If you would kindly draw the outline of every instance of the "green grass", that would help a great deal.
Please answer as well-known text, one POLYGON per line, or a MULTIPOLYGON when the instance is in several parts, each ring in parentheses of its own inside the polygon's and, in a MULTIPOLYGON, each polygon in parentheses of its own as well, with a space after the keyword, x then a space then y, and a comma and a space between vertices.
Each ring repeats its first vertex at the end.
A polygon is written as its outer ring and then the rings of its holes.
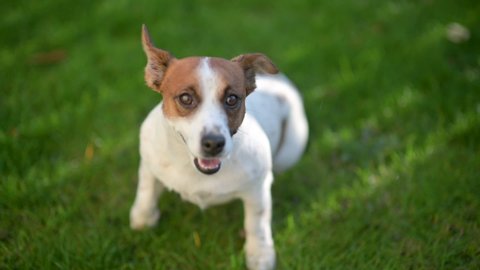
POLYGON ((140 42, 141 23, 146 23, 156 44, 180 57, 195 55, 211 55, 229 58, 245 52, 264 52, 298 85, 303 94, 311 128, 309 147, 302 161, 287 173, 277 176, 273 187, 274 207, 273 228, 280 269, 479 269, 480 264, 480 5, 478 1, 427 0, 423 1, 293 1, 281 0, 266 4, 258 1, 48 1, 2 1, 0 8, 0 269, 243 269, 242 203, 236 202, 202 211, 169 192, 158 202, 164 214, 157 228, 143 232, 132 232, 128 226, 128 211, 134 197, 138 159, 138 129, 142 120, 161 97, 143 85, 143 70, 145 61, 140 42), (454 45, 445 38, 445 28, 451 22, 460 22, 471 30, 471 39, 464 43, 454 45))

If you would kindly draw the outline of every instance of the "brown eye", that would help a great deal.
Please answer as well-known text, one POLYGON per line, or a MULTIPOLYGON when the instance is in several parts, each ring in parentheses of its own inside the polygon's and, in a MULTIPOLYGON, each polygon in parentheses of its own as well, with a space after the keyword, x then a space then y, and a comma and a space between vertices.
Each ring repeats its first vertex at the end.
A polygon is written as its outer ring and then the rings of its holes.
POLYGON ((230 95, 225 99, 225 103, 228 107, 232 107, 232 108, 236 106, 239 102, 240 98, 238 96, 234 95, 230 95))
POLYGON ((190 94, 186 93, 182 94, 181 94, 178 99, 182 106, 187 106, 187 107, 192 105, 193 103, 193 98, 190 94))

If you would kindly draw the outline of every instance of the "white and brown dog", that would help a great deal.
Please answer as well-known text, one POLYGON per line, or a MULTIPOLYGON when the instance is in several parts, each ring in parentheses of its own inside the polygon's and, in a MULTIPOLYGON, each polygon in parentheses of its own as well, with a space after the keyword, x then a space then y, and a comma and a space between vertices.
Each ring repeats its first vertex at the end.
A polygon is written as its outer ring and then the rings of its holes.
POLYGON ((152 110, 141 126, 140 145, 141 160, 136 198, 130 212, 130 222, 133 230, 155 225, 160 215, 156 201, 165 188, 179 193, 181 197, 203 208, 235 199, 240 199, 244 202, 246 242, 245 246, 248 269, 272 269, 275 265, 275 254, 271 231, 271 186, 273 179, 273 171, 280 172, 292 166, 303 153, 308 138, 308 128, 301 97, 291 82, 284 75, 273 75, 279 71, 268 58, 261 54, 244 54, 229 60, 212 57, 192 57, 177 59, 166 51, 154 47, 144 25, 141 41, 148 60, 145 70, 145 79, 148 86, 163 95, 163 101, 152 110))

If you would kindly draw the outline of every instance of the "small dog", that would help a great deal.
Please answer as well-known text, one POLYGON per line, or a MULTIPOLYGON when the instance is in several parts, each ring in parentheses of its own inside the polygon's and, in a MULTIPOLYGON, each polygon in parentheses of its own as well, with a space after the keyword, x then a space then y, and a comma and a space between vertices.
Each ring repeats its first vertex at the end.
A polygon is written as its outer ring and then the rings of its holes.
POLYGON ((245 248, 248 269, 273 269, 275 265, 275 253, 271 230, 271 186, 273 179, 273 171, 280 172, 292 166, 302 156, 308 137, 308 126, 301 98, 297 90, 285 76, 279 74, 274 64, 263 54, 244 54, 229 60, 212 57, 190 57, 176 60, 169 52, 154 47, 145 26, 143 26, 142 41, 148 62, 145 68, 145 79, 147 86, 162 94, 164 100, 152 110, 141 126, 140 137, 140 150, 141 156, 138 187, 135 200, 130 213, 130 224, 133 229, 155 226, 160 216, 156 200, 164 189, 173 190, 183 198, 202 208, 240 198, 244 202, 246 239, 245 248))

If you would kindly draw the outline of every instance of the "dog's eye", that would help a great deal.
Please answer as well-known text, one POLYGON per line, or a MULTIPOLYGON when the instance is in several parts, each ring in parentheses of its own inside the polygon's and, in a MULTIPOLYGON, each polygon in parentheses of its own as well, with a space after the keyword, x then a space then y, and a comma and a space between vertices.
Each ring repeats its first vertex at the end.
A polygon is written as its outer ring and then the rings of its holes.
POLYGON ((240 99, 238 96, 234 95, 229 95, 225 100, 225 104, 229 107, 235 107, 238 103, 240 99))
POLYGON ((178 99, 182 105, 187 106, 191 106, 193 103, 193 98, 190 94, 186 93, 182 94, 181 94, 178 99))

